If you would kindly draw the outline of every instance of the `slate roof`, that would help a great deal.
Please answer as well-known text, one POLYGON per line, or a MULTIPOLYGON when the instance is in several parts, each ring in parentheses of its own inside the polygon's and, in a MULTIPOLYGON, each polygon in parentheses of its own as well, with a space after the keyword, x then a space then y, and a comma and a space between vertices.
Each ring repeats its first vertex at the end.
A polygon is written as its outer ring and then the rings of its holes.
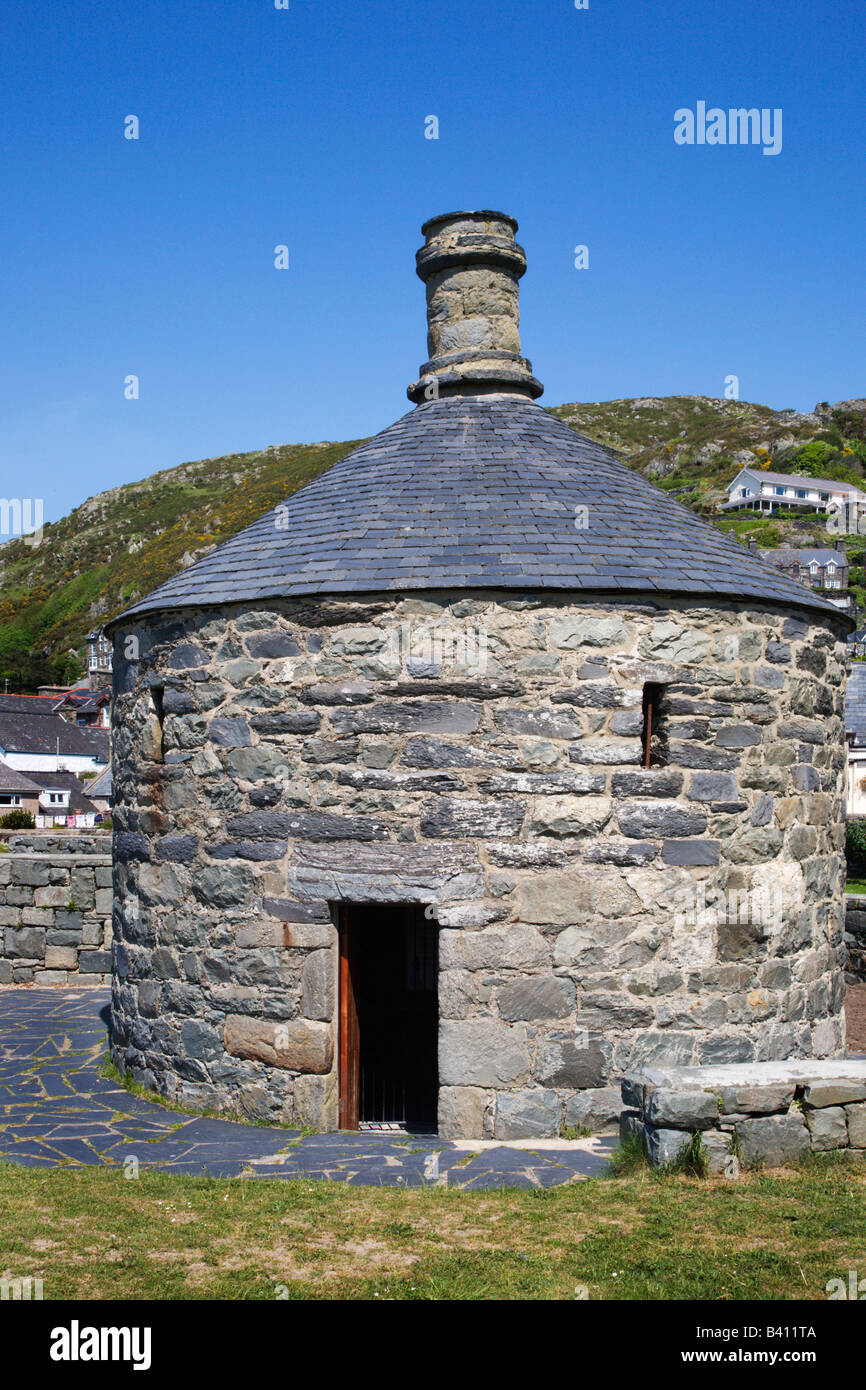
POLYGON ((866 662, 852 662, 846 685, 845 700, 845 734, 853 733, 855 737, 855 745, 866 744, 866 662))
POLYGON ((847 554, 834 549, 818 548, 804 548, 778 547, 780 548, 759 550, 758 553, 770 563, 778 565, 791 565, 795 563, 807 566, 813 561, 823 567, 832 562, 841 568, 848 568, 847 554))
POLYGON ((102 761, 108 761, 108 731, 82 727, 67 721, 54 714, 6 712, 0 711, 0 748, 8 753, 55 754, 59 749, 60 755, 92 756, 102 761))
POLYGON ((22 792, 37 793, 41 788, 30 778, 12 767, 0 758, 0 792, 22 792))
POLYGON ((506 393, 449 397, 421 404, 291 496, 281 508, 271 511, 132 606, 121 618, 182 607, 295 596, 420 589, 493 588, 669 593, 777 601, 794 607, 838 613, 831 606, 633 472, 610 451, 584 437, 527 398, 506 393))
MULTIPOLYGON (((74 772, 42 772, 30 772, 28 776, 44 791, 68 790, 70 794, 68 808, 58 808, 57 815, 66 812, 79 814, 94 813, 96 809, 89 797, 89 784, 82 783, 74 772)), ((46 805, 45 810, 50 813, 52 808, 46 805)))
POLYGON ((737 477, 743 472, 748 472, 757 478, 776 484, 783 484, 796 487, 804 487, 816 490, 827 490, 844 493, 855 493, 863 496, 862 490, 850 483, 813 477, 805 475, 790 475, 767 471, 752 465, 744 465, 737 477))
POLYGON ((111 801, 113 793, 113 787, 112 770, 110 765, 106 770, 87 783, 87 796, 92 800, 97 799, 111 801))
POLYGON ((0 694, 0 713, 48 714, 52 714, 58 699, 53 696, 40 696, 16 694, 0 694))

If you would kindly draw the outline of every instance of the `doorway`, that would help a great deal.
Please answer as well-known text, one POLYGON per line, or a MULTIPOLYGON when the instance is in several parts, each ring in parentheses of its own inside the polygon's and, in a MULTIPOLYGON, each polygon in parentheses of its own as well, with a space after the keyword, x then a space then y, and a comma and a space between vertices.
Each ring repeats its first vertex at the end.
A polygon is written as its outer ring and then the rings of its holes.
POLYGON ((420 1133, 436 1132, 438 1092, 438 928, 417 904, 383 905, 340 905, 339 1030, 340 1127, 346 1129, 397 1127, 420 1133))

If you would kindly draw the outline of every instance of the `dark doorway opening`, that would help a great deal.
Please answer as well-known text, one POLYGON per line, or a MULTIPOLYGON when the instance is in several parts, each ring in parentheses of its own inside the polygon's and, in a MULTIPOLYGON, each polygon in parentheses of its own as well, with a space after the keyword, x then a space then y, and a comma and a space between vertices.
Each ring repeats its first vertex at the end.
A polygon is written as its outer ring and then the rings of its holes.
POLYGON ((353 905, 340 907, 340 1127, 357 1130, 361 1125, 401 1125, 414 1132, 436 1132, 438 1088, 438 929, 418 905, 353 905))

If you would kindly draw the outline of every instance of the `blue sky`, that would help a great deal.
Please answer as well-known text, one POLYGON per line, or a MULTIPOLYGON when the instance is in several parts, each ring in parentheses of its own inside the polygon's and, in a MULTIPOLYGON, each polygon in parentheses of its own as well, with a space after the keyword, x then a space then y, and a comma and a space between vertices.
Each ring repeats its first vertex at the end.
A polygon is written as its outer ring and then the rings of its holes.
POLYGON ((591 0, 584 11, 563 0, 299 0, 278 11, 271 0, 82 0, 74 5, 7 7, 0 29, 5 58, 0 153, 3 186, 0 494, 44 497, 45 519, 55 519, 91 494, 184 461, 286 442, 359 438, 383 428, 410 408, 404 392, 426 355, 423 287, 413 272, 422 221, 436 213, 470 206, 515 214, 529 262, 521 296, 523 349, 546 388, 542 403, 688 393, 722 396, 727 375, 738 375, 741 397, 783 409, 866 394, 864 254, 864 8, 861 0, 728 0, 591 0), (677 146, 673 112, 701 101, 720 107, 782 108, 783 148, 775 157, 754 146, 677 146), (273 268, 277 244, 289 245, 290 269, 273 268), (575 245, 589 246, 589 270, 574 269, 575 245), (140 399, 124 399, 124 378, 140 378, 140 399), (140 139, 123 138, 128 114, 140 119, 140 139), (424 139, 426 116, 439 118, 439 140, 424 139))

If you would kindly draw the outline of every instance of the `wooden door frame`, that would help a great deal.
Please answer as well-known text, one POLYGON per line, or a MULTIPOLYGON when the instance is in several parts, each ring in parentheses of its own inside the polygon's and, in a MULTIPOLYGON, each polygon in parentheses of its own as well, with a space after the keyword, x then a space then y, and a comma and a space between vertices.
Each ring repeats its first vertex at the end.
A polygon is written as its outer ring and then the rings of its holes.
POLYGON ((359 1130, 360 1092, 360 1040, 357 1004, 358 975, 360 959, 357 930, 352 924, 350 908, 340 904, 338 916, 339 954, 338 989, 339 1001, 339 1067, 338 1084, 339 1106, 339 1128, 350 1130, 359 1130))

